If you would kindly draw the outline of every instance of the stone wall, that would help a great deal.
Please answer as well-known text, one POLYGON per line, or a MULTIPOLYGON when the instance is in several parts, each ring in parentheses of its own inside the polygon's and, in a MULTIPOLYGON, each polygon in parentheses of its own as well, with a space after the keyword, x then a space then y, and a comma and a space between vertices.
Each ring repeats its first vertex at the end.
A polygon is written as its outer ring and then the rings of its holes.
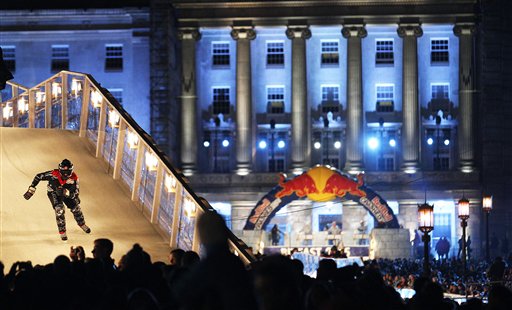
POLYGON ((242 239, 250 248, 251 246, 253 250, 253 254, 258 252, 263 253, 263 251, 260 247, 260 242, 263 241, 265 246, 266 245, 270 245, 269 244, 266 232, 263 230, 243 230, 236 234, 240 239, 242 239))
POLYGON ((386 258, 390 259, 401 258, 411 258, 411 247, 409 231, 408 229, 373 229, 370 235, 370 259, 379 258, 386 258))

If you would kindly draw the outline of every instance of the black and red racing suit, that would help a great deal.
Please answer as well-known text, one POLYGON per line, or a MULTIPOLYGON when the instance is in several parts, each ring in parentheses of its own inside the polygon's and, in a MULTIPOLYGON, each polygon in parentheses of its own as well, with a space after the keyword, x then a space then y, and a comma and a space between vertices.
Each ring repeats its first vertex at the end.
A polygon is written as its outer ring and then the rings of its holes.
POLYGON ((73 172, 67 179, 62 177, 62 176, 58 169, 54 169, 46 172, 38 173, 34 178, 30 187, 36 187, 40 181, 48 181, 47 190, 47 195, 55 211, 58 229, 60 233, 64 233, 66 230, 65 213, 64 204, 68 207, 73 214, 78 225, 81 226, 85 224, 84 217, 80 207, 79 190, 79 180, 77 175, 73 172))

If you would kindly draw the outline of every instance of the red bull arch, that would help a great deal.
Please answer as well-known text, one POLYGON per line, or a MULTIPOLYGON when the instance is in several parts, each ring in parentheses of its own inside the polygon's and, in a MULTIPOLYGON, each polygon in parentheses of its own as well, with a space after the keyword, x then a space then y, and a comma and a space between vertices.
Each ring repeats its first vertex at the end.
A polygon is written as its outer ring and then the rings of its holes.
POLYGON ((365 185, 362 174, 358 175, 355 179, 350 176, 345 174, 338 170, 327 166, 317 166, 291 179, 286 179, 285 175, 281 173, 279 184, 260 199, 256 206, 251 212, 244 228, 246 230, 258 230, 265 229, 267 225, 277 212, 293 200, 309 199, 313 201, 322 202, 338 199, 350 200, 358 203, 368 210, 378 223, 378 227, 389 228, 399 228, 398 222, 395 215, 384 199, 370 188, 365 185))

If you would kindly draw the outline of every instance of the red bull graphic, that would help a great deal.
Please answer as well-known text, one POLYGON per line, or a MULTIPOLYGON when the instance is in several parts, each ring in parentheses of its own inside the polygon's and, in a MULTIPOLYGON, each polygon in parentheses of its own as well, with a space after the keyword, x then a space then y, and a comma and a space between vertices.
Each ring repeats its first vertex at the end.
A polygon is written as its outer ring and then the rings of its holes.
POLYGON ((348 175, 344 174, 338 170, 324 166, 317 166, 293 178, 287 180, 285 175, 281 173, 279 184, 264 196, 260 200, 251 212, 244 228, 248 230, 260 229, 264 229, 276 213, 283 207, 294 200, 307 199, 320 202, 341 199, 351 200, 359 203, 369 211, 378 223, 377 227, 394 228, 398 228, 398 222, 396 217, 387 204, 387 202, 371 189, 364 184, 364 175, 360 174, 355 179, 348 175))
POLYGON ((364 185, 363 179, 363 175, 359 174, 357 177, 358 181, 356 182, 347 176, 335 173, 328 179, 324 189, 323 188, 323 193, 332 193, 338 197, 344 197, 347 193, 354 196, 366 197, 366 192, 359 188, 364 185))
POLYGON ((282 190, 278 192, 275 196, 278 198, 282 198, 282 197, 291 195, 293 193, 299 197, 304 197, 310 194, 317 193, 319 192, 317 188, 314 180, 311 176, 306 173, 304 173, 286 182, 285 181, 285 175, 283 174, 280 175, 280 181, 278 185, 282 187, 282 190))

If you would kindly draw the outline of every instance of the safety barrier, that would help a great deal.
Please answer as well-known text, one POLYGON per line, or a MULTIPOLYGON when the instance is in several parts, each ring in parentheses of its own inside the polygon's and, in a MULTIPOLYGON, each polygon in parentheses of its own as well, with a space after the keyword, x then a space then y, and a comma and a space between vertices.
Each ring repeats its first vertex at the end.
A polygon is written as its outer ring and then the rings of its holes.
MULTIPOLYGON (((76 72, 62 71, 30 89, 14 82, 7 82, 7 88, 2 93, 0 125, 4 127, 39 128, 50 128, 75 131, 93 145, 96 158, 101 158, 106 163, 107 173, 127 186, 131 193, 131 199, 168 240, 171 248, 177 247, 202 253, 198 238, 196 220, 198 215, 203 212, 215 212, 206 200, 196 195, 189 186, 186 179, 170 164, 170 160, 157 146, 152 137, 141 128, 108 91, 104 88, 90 75, 76 72)), ((253 255, 242 241, 229 231, 229 243, 232 251, 247 264, 255 260, 253 255)))

